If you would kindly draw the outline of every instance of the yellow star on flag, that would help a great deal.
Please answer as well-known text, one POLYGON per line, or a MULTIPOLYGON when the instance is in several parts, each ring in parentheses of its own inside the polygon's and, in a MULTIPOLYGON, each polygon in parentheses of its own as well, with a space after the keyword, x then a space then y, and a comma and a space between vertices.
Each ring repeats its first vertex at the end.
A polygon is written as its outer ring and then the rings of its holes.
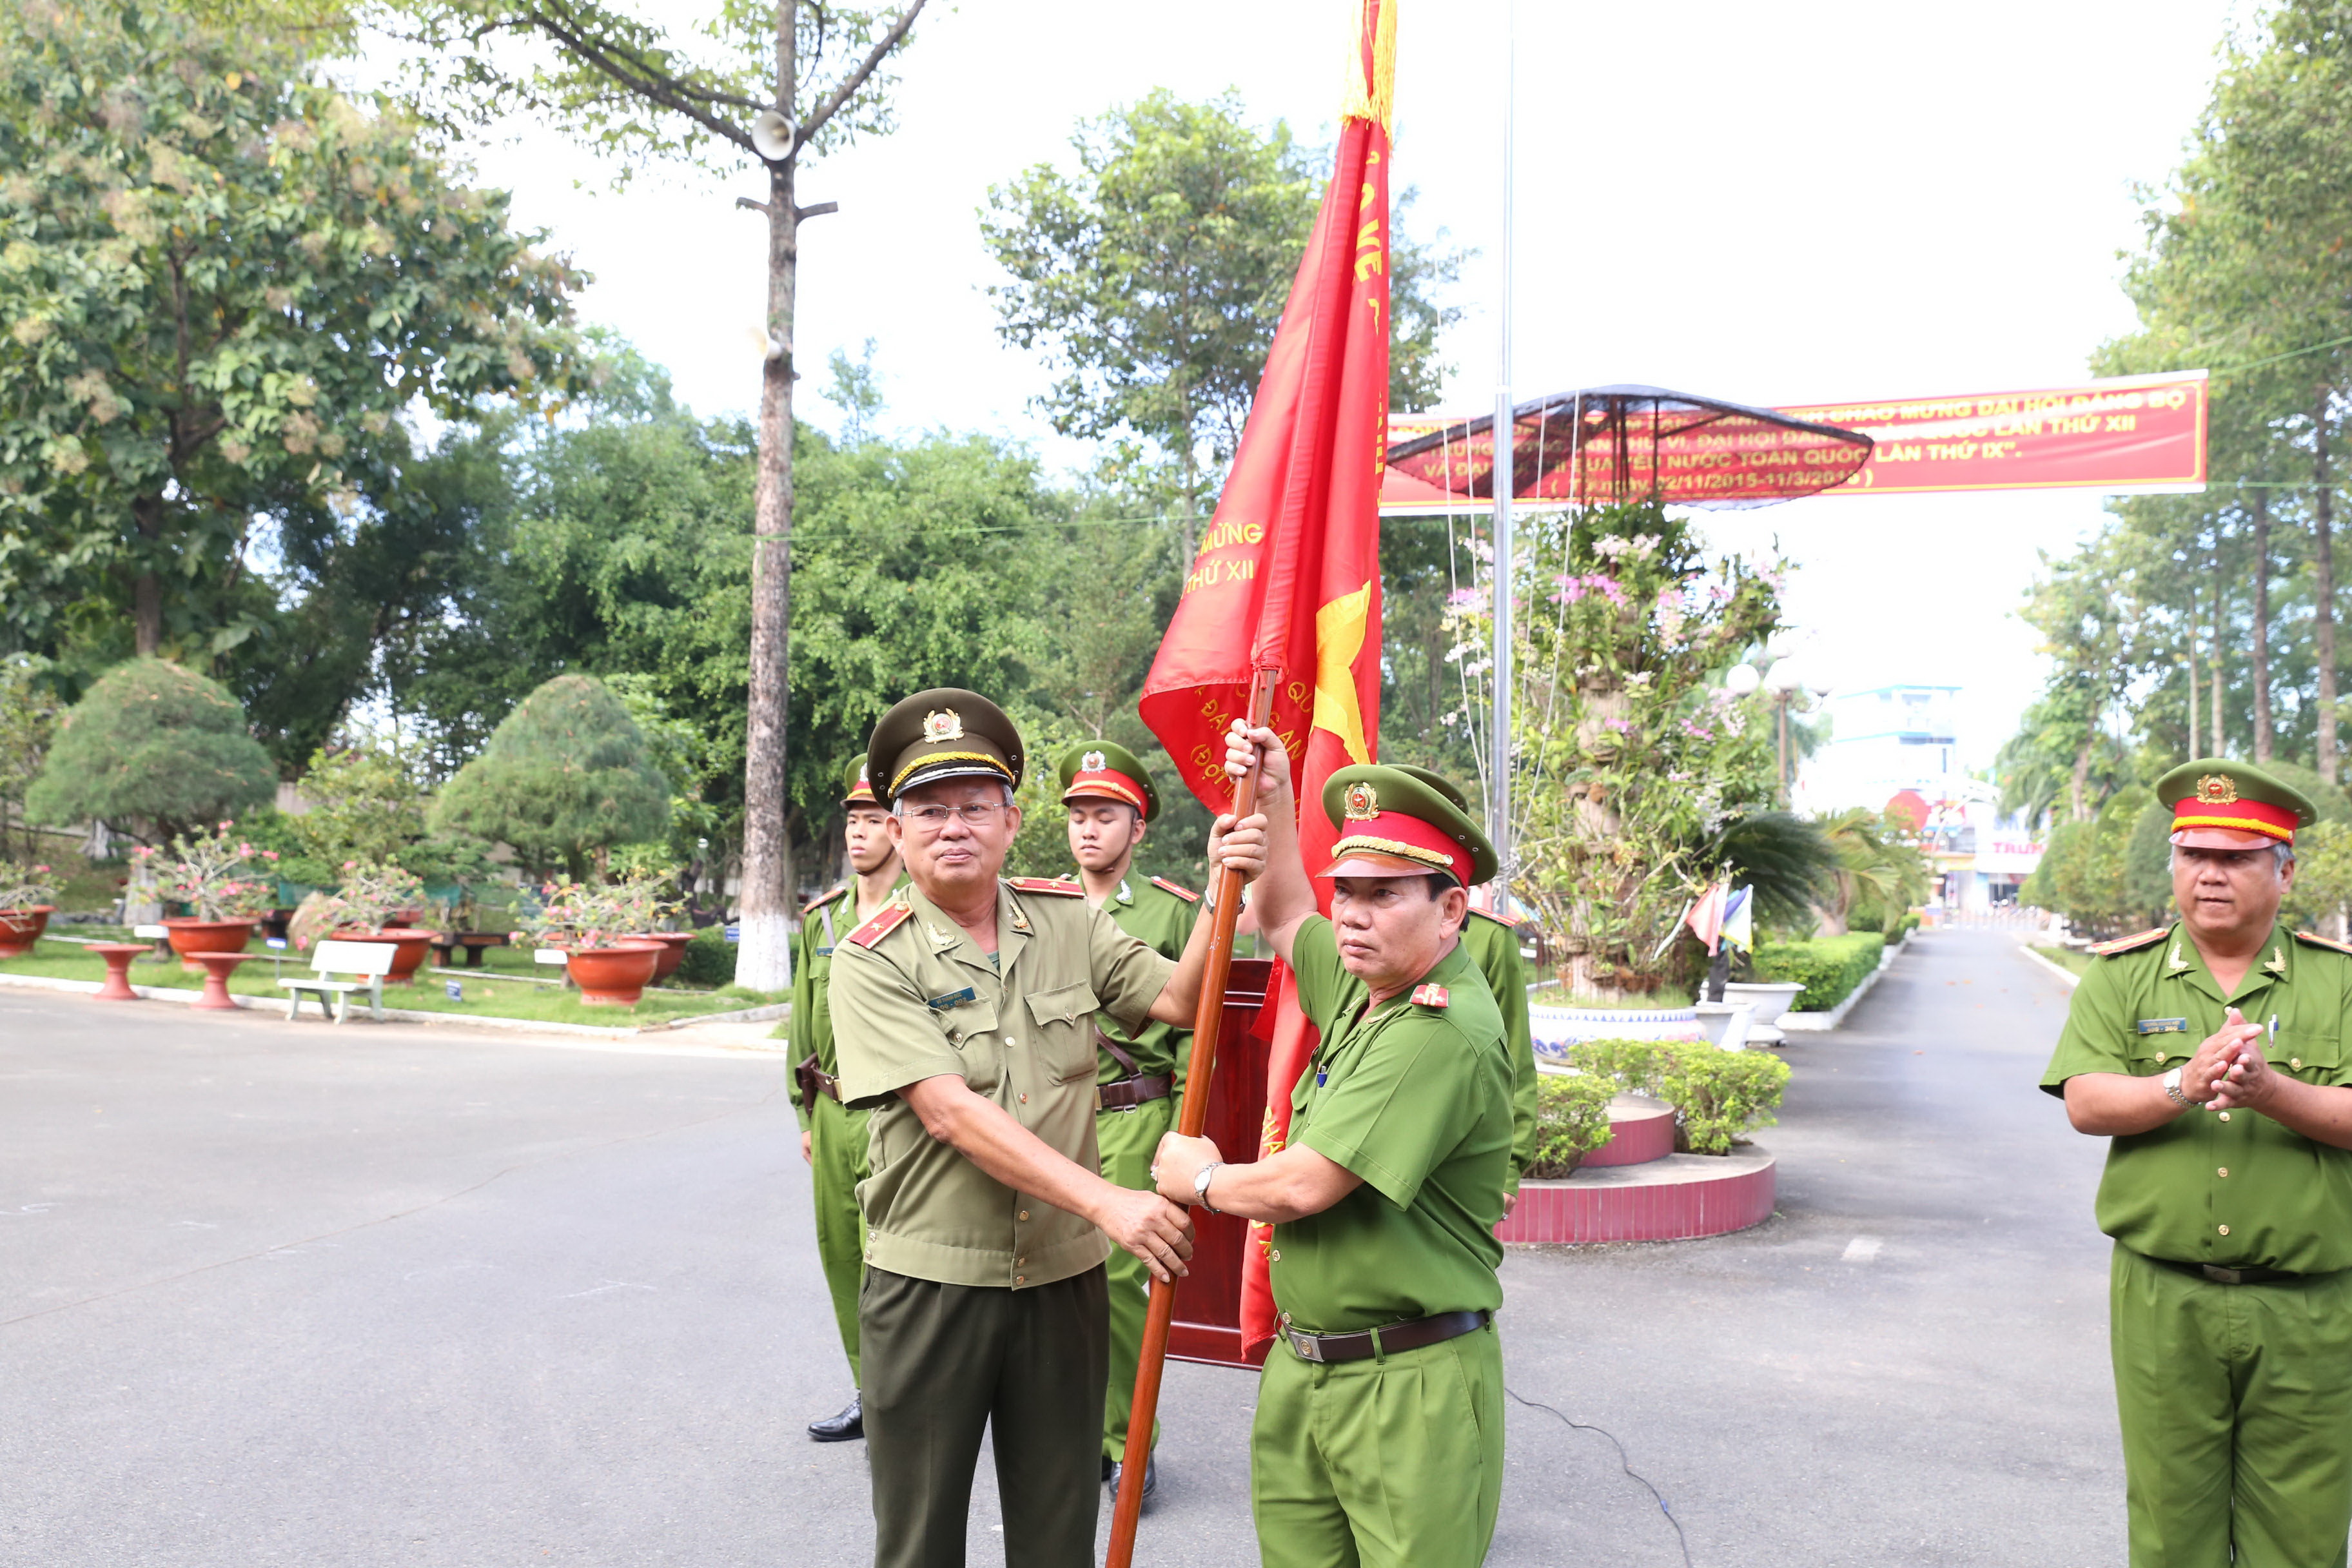
POLYGON ((1328 602, 1318 611, 1316 619, 1317 670, 1312 726, 1337 736, 1351 763, 1370 763, 1353 667, 1366 638, 1371 583, 1368 580, 1360 589, 1328 602))

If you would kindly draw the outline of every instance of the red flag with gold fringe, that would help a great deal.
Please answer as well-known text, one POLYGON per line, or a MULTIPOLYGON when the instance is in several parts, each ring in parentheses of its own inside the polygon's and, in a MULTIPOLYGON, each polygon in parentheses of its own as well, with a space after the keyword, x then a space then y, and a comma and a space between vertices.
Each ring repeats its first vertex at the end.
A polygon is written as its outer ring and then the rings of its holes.
MULTIPOLYGON (((1145 686, 1139 708, 1193 791, 1213 812, 1231 808, 1232 786, 1223 771, 1223 736, 1233 719, 1245 716, 1256 672, 1279 671, 1271 724, 1290 752, 1300 805, 1300 847, 1311 869, 1328 862, 1335 836, 1318 805, 1323 782, 1336 768, 1376 759, 1381 612, 1378 502, 1384 465, 1390 357, 1389 194, 1396 0, 1365 0, 1349 70, 1334 174, 1292 287, 1231 472, 1145 686)), ((1286 972, 1275 1026, 1261 1155, 1281 1149, 1287 1135, 1290 1093, 1315 1045, 1286 972)), ((1241 1327, 1245 1346, 1272 1338, 1276 1326, 1265 1263, 1266 1227, 1253 1226, 1244 1261, 1241 1327)))

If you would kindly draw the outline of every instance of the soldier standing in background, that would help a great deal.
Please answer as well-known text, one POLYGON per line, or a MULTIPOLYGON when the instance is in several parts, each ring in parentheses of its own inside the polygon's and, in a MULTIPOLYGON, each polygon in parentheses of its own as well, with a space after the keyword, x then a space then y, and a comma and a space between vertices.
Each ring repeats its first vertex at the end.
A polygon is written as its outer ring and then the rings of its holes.
MULTIPOLYGON (((1107 911, 1119 928, 1171 959, 1181 956, 1193 925, 1200 895, 1162 879, 1134 876, 1133 858, 1160 805, 1147 768, 1131 752, 1112 742, 1099 742, 1072 749, 1060 762, 1061 799, 1067 809, 1068 840, 1088 905, 1107 911)), ((1107 1015, 1097 1014, 1091 1024, 1097 1054, 1097 1132, 1102 1175, 1123 1188, 1151 1192, 1150 1162, 1161 1136, 1173 1127, 1192 1033, 1156 1020, 1133 1035, 1107 1015)), ((1106 1394, 1103 1476, 1114 1489, 1118 1487, 1148 1302, 1150 1274, 1138 1258, 1115 1249, 1108 1261, 1110 1354, 1106 1394)), ((1148 1502, 1157 1486, 1156 1457, 1148 1460, 1143 1494, 1148 1502)))
POLYGON ((817 1247, 853 1380, 853 1398, 842 1412, 809 1423, 810 1436, 820 1443, 853 1440, 864 1436, 857 1302, 864 1266, 863 1225, 856 1205, 856 1185, 867 1175, 867 1111, 842 1105, 830 1009, 830 967, 836 942, 883 909, 906 875, 887 831, 887 813, 875 799, 862 755, 849 764, 842 803, 845 810, 845 845, 853 877, 806 905, 795 943, 790 1037, 805 1055, 797 1062, 795 1103, 803 1159, 812 1166, 817 1247))

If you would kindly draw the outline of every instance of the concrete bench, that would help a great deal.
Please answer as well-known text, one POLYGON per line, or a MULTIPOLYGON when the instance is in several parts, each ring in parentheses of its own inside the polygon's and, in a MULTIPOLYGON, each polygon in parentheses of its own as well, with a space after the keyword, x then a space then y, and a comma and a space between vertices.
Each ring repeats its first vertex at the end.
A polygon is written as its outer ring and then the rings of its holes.
POLYGON ((328 941, 320 942, 312 955, 313 975, 305 978, 278 980, 278 985, 291 993, 288 1021, 293 1021, 299 1014, 304 995, 316 994, 322 1016, 331 1016, 338 1026, 348 1020, 353 993, 364 990, 371 994, 371 1017, 376 1021, 383 1021, 382 993, 384 976, 391 971, 397 948, 391 943, 328 941))

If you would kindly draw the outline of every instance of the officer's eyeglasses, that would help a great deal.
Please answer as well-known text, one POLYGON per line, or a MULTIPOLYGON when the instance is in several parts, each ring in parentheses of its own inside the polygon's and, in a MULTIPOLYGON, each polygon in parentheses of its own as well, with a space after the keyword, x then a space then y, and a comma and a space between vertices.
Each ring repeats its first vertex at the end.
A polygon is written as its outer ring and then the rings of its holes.
POLYGON ((906 813, 907 818, 929 834, 943 830, 952 819, 959 819, 968 826, 978 827, 987 824, 1003 807, 1001 803, 970 802, 954 806, 933 805, 909 808, 906 813))

